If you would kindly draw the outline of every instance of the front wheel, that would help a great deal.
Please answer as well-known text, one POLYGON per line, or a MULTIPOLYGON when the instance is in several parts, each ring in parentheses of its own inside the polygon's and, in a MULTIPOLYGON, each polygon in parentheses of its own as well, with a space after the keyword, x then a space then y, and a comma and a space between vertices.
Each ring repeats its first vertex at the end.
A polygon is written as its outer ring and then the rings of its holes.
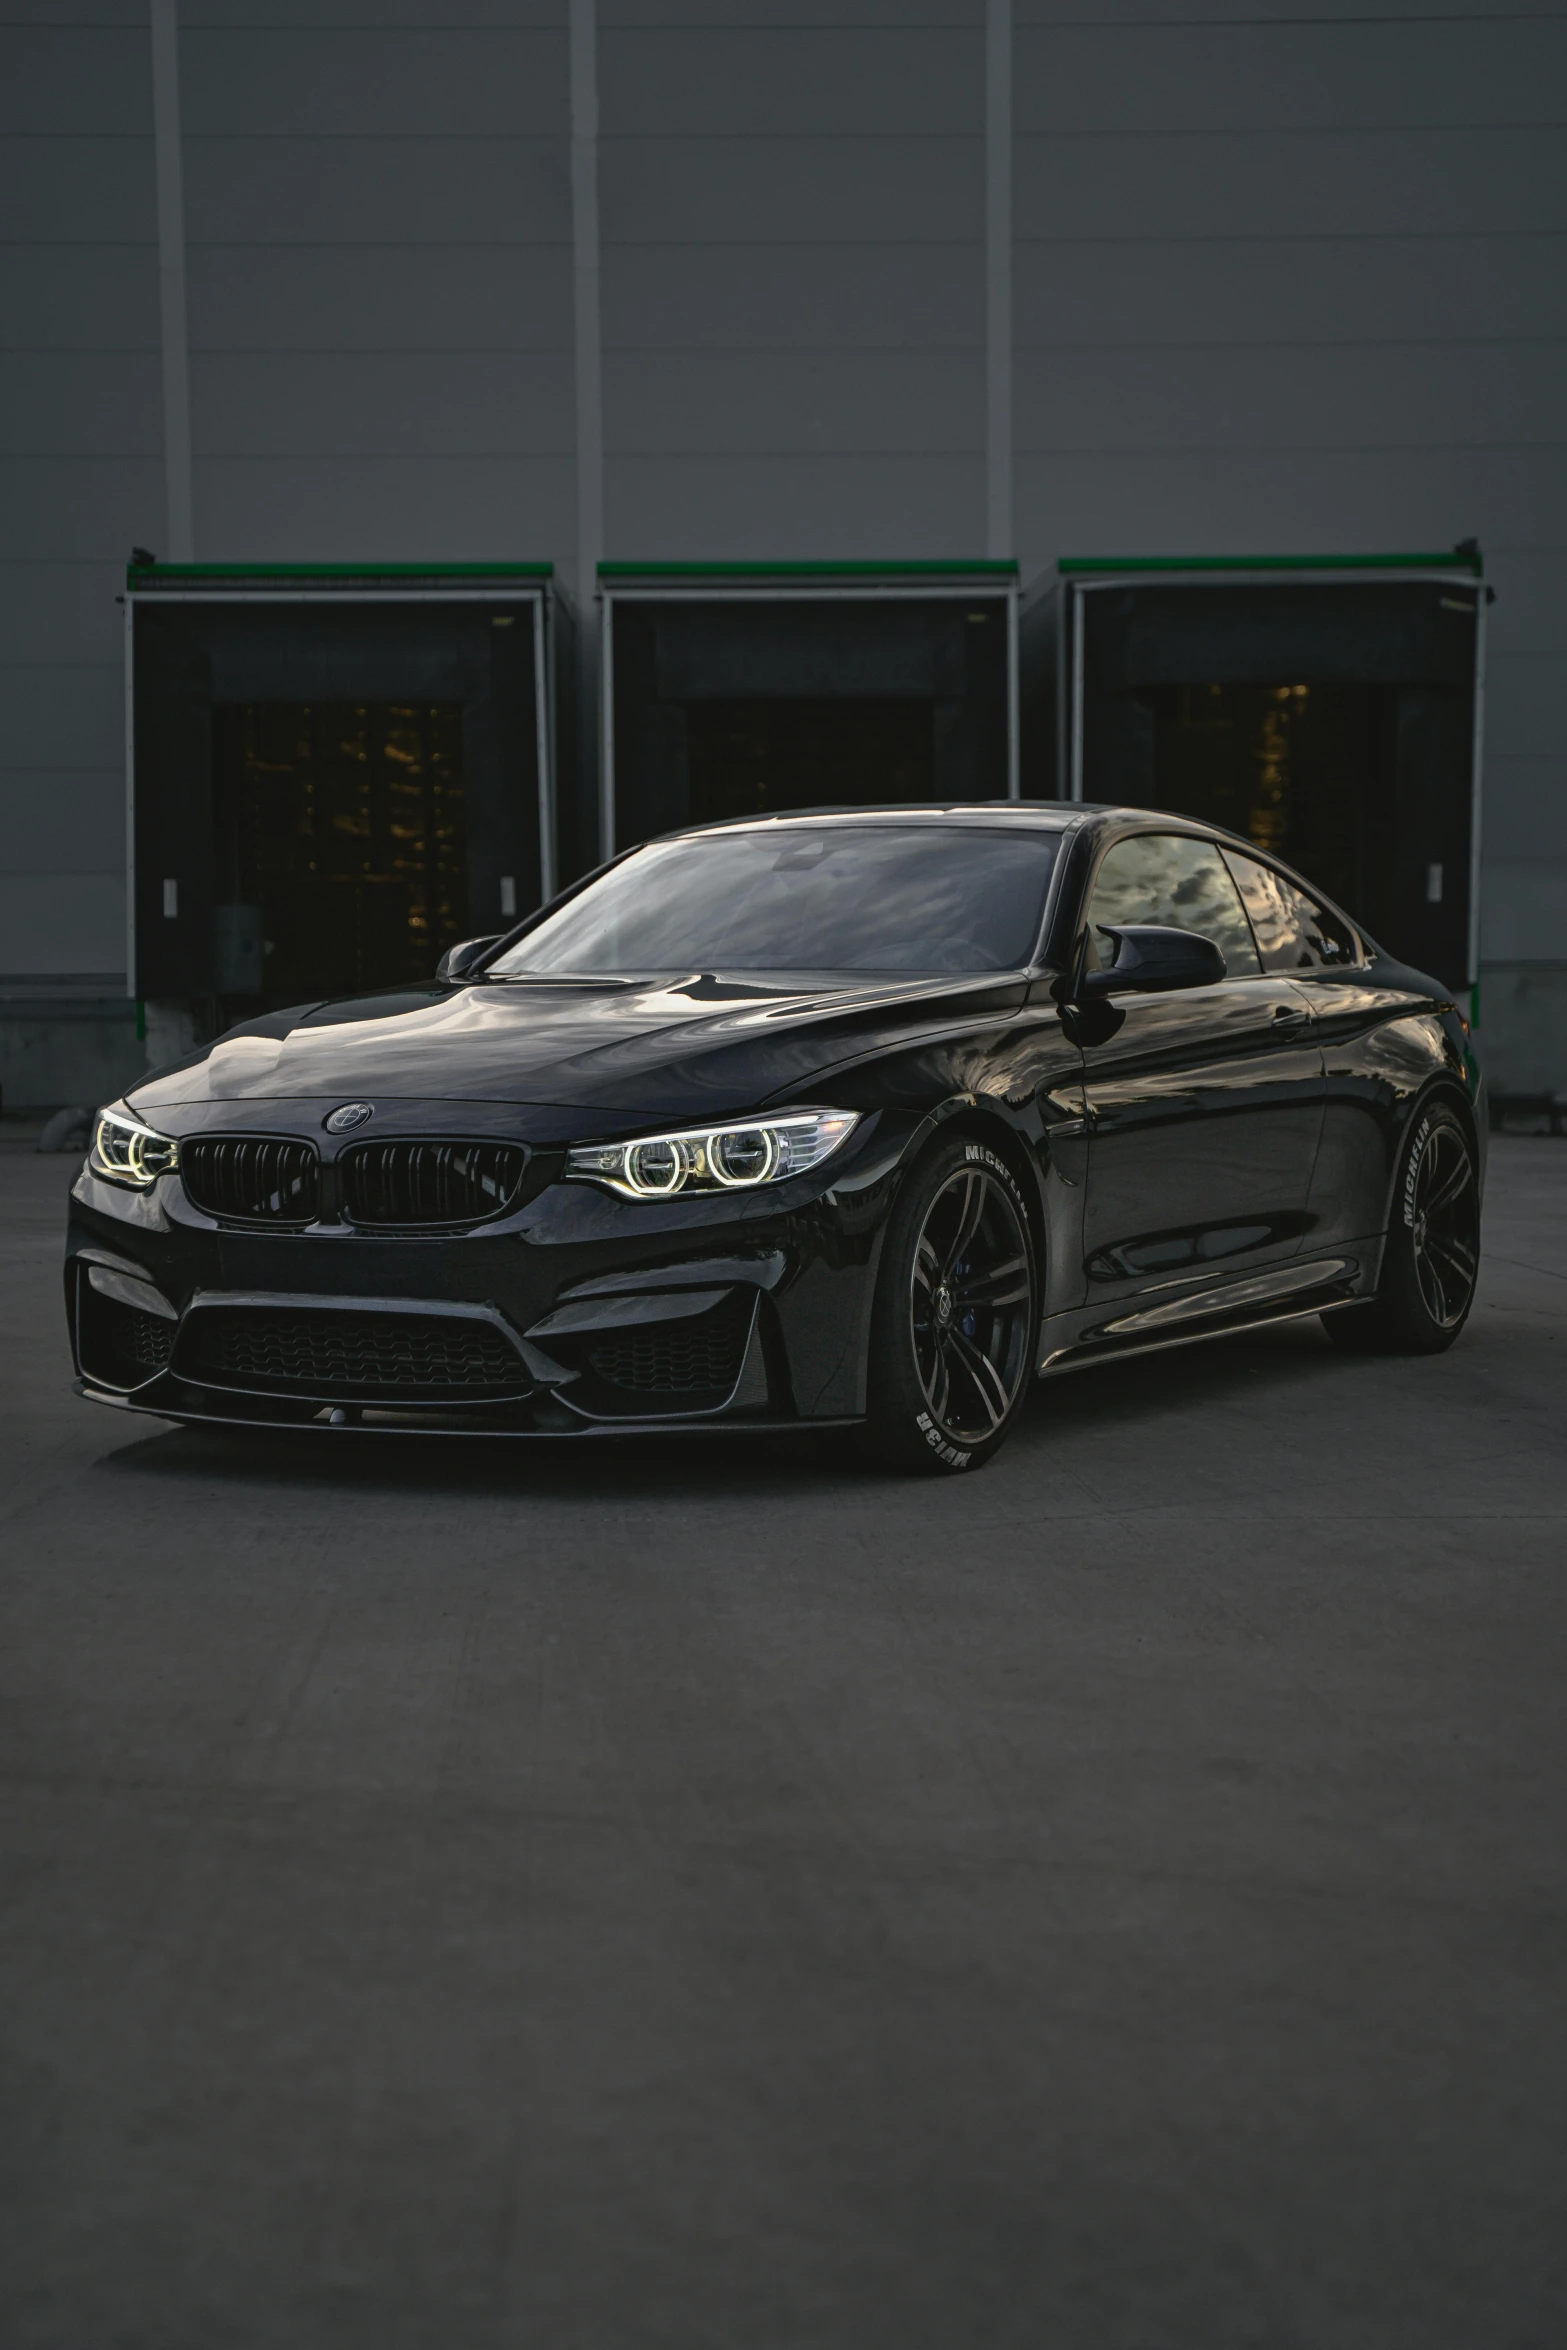
POLYGON ((982 1465, 999 1448, 1015 1419, 1029 1385, 1038 1316, 1037 1275, 1026 1210, 1016 1181, 999 1154, 967 1138, 934 1147, 908 1177, 894 1210, 884 1245, 874 1308, 868 1376, 868 1423, 873 1448, 888 1465, 911 1472, 956 1473, 982 1465))
POLYGON ((1440 1100, 1428 1104, 1416 1120, 1401 1160, 1377 1293, 1373 1300, 1324 1314, 1324 1330, 1341 1352, 1433 1354, 1452 1345, 1469 1315, 1478 1276, 1480 1233, 1478 1169, 1474 1147, 1466 1124, 1451 1105, 1440 1100))

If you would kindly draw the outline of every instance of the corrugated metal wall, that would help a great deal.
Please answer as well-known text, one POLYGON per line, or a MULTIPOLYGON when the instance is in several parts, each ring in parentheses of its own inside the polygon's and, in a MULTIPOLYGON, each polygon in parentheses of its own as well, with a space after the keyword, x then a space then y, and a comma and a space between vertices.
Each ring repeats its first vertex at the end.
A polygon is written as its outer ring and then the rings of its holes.
MULTIPOLYGON (((1015 544, 1028 574, 1059 555, 1397 549, 1480 536, 1494 584, 1484 896, 1487 1043, 1567 1088, 1567 763, 1556 713, 1567 641, 1567 25, 1560 8, 1300 5, 1298 0, 1016 1, 1014 34, 1015 544)), ((179 1, 195 554, 242 559, 576 557, 568 0, 179 1)), ((599 0, 598 33, 606 554, 631 557, 952 556, 985 551, 985 0, 599 0)), ((0 630, 0 991, 113 988, 123 967, 122 710, 116 594, 132 542, 168 552, 149 0, 10 0, 0 38, 0 630)))

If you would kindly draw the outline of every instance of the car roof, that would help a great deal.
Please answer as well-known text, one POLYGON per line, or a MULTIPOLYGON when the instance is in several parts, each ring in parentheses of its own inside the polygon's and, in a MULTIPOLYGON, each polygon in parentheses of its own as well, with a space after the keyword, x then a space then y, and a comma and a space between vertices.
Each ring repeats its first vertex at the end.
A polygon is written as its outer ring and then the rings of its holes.
POLYGON ((937 803, 928 802, 828 805, 786 810, 749 817, 717 819, 701 825, 678 827, 658 838, 672 839, 724 833, 759 832, 802 825, 815 827, 839 824, 929 823, 934 825, 973 824, 984 827, 1027 825, 1055 831, 1070 829, 1085 812, 1077 803, 1007 800, 987 802, 937 803))
POLYGON ((764 832, 785 828, 843 825, 923 824, 991 829, 1024 827, 1063 833, 1091 824, 1097 829, 1128 827, 1177 831, 1255 851, 1253 845, 1212 824, 1173 811, 1112 804, 1054 800, 1003 799, 994 801, 943 803, 924 802, 830 805, 778 811, 754 816, 716 819, 700 825, 678 827, 655 838, 666 841, 716 835, 764 832))

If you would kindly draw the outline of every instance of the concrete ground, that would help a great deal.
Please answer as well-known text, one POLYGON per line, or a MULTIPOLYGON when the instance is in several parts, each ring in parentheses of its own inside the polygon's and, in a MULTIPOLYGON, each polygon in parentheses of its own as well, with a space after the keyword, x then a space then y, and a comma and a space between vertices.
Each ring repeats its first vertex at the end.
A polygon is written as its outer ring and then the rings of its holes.
POLYGON ((1508 2349, 1567 2341, 1567 1466, 1567 1145, 1506 1137, 1495 1147, 1484 1293, 1464 1341, 1436 1362, 1339 1360, 1312 1322, 1054 1384, 989 1472, 941 1486, 868 1479, 825 1445, 475 1449, 332 1436, 247 1442, 131 1424, 71 1398, 56 1269, 68 1162, 1 1150, 0 1593, 0 2337, 11 2350, 627 2350, 1508 2349))

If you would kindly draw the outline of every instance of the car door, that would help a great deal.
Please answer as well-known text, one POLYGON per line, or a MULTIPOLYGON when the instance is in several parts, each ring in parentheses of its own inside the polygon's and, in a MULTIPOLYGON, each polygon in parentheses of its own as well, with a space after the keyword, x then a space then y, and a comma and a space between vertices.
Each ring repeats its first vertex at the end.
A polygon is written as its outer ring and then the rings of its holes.
POLYGON ((1089 1301, 1131 1296, 1151 1287, 1203 1286, 1295 1255, 1306 1227, 1308 1196, 1323 1113, 1323 1072, 1309 1008, 1287 977, 1264 971, 1242 900, 1215 844, 1192 836, 1151 831, 1122 837, 1107 848, 1091 884, 1086 913, 1092 962, 1103 944, 1106 964, 1115 958, 1102 926, 1138 922, 1185 929, 1210 939, 1225 954, 1226 978, 1214 984, 1154 995, 1119 995, 1080 1023, 1089 1143, 1083 1254, 1089 1301))
POLYGON ((1350 923, 1287 874, 1227 846, 1222 852, 1250 916, 1264 967, 1285 975, 1310 1006, 1324 1062, 1324 1124, 1308 1206, 1313 1239, 1325 1245, 1365 1240, 1381 1230, 1387 1215, 1388 1190, 1403 1130, 1403 1106, 1444 1063, 1447 1047, 1429 995, 1371 963, 1350 923))

